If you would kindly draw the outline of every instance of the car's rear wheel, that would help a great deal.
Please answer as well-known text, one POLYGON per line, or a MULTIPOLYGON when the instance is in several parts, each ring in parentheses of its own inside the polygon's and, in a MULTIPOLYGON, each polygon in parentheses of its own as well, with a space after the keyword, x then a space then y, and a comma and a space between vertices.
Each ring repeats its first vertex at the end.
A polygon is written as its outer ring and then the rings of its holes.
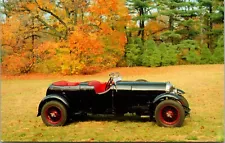
POLYGON ((185 114, 184 110, 181 104, 173 100, 165 100, 161 102, 157 105, 157 106, 155 110, 155 117, 156 121, 159 126, 170 127, 178 127, 182 126, 183 122, 184 122, 185 114))
POLYGON ((68 117, 67 115, 67 111, 65 107, 61 102, 55 101, 50 101, 46 103, 43 107, 41 112, 41 116, 44 123, 48 126, 61 126, 65 125, 66 122, 68 117))

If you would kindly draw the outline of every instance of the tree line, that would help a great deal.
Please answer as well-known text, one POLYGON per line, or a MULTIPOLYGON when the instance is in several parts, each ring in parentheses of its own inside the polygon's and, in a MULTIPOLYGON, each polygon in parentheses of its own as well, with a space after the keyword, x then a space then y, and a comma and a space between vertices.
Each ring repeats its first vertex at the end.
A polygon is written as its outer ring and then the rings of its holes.
POLYGON ((113 67, 124 66, 142 66, 153 67, 182 64, 205 64, 224 63, 224 30, 223 32, 224 13, 223 0, 48 0, 1 0, 0 10, 2 34, 1 39, 1 59, 2 71, 13 74, 18 74, 32 72, 74 74, 90 74, 113 67))

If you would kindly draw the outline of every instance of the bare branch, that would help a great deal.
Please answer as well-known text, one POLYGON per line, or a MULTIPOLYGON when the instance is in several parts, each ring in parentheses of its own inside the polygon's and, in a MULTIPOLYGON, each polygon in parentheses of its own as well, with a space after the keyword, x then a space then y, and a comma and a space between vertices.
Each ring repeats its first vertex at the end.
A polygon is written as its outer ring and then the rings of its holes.
POLYGON ((35 1, 35 2, 40 10, 41 10, 50 14, 54 17, 62 24, 63 24, 66 29, 66 30, 65 33, 66 31, 64 38, 66 38, 68 34, 68 28, 66 24, 62 19, 52 12, 50 10, 42 8, 38 3, 36 0, 35 1))
POLYGON ((36 18, 48 28, 53 31, 54 31, 55 35, 59 36, 57 37, 62 37, 62 33, 61 33, 58 31, 53 27, 47 23, 42 19, 38 16, 40 15, 37 15, 36 18))

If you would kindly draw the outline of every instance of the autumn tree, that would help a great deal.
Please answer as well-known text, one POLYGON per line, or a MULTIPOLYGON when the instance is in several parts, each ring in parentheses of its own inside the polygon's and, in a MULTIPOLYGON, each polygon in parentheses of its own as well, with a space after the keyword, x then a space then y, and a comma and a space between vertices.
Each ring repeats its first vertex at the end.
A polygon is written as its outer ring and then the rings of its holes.
MULTIPOLYGON (((126 36, 124 27, 125 27, 127 23, 130 18, 128 15, 128 11, 125 6, 123 1, 116 0, 108 1, 101 0, 97 1, 94 1, 88 10, 89 14, 87 18, 89 22, 76 28, 80 30, 74 31, 70 38, 70 48, 80 51, 77 54, 86 67, 91 67, 95 69, 103 69, 111 67, 115 67, 124 54, 124 47, 126 43, 126 36), (79 40, 80 37, 84 37, 82 38, 79 40), (83 35, 76 36, 80 34, 83 35)), ((88 68, 84 68, 83 72, 87 72, 88 68)))

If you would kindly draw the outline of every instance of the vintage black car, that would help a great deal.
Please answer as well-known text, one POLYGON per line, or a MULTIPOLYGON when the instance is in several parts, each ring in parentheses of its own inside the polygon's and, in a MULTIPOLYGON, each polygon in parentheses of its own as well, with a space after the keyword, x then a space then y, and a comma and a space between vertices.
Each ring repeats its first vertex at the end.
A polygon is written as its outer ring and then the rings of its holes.
POLYGON ((154 118, 156 122, 159 126, 172 127, 178 127, 182 126, 185 118, 190 112, 189 105, 188 101, 183 97, 184 91, 176 88, 169 82, 149 82, 145 80, 141 79, 134 81, 123 81, 119 73, 111 73, 108 82, 93 81, 77 82, 60 81, 52 83, 48 88, 46 95, 40 103, 38 108, 38 112, 37 116, 41 116, 44 123, 48 126, 60 126, 65 125, 68 120, 75 115, 80 114, 104 114, 123 115, 126 113, 135 113, 139 116, 144 115, 148 115, 152 121, 154 118))

